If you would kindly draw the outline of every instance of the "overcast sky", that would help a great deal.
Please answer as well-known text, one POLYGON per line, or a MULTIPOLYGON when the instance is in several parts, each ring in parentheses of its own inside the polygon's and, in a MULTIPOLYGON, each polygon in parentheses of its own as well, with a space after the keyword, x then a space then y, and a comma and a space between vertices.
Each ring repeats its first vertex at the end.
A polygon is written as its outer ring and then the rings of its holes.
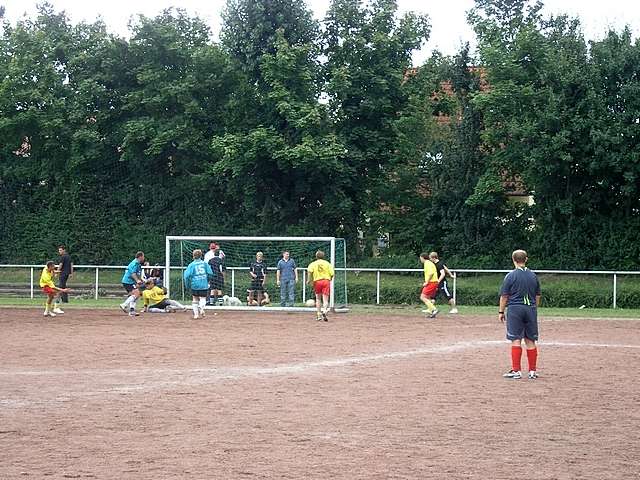
MULTIPOLYGON (((173 6, 178 6, 206 20, 216 38, 220 28, 220 12, 225 2, 224 0, 110 0, 104 1, 74 0, 49 0, 57 10, 65 10, 74 22, 83 20, 92 21, 101 16, 110 30, 123 36, 127 36, 129 19, 139 13, 149 16, 153 16, 163 9, 173 6)), ((463 42, 468 41, 473 44, 473 34, 465 20, 465 14, 474 4, 474 0, 398 0, 401 12, 412 11, 429 14, 432 26, 432 34, 428 42, 414 58, 415 62, 421 62, 431 50, 438 49, 446 54, 453 54, 463 42)), ((565 13, 580 17, 585 35, 589 39, 601 38, 609 27, 620 29, 626 25, 630 25, 635 37, 640 33, 640 2, 636 0, 616 0, 598 1, 576 0, 546 0, 545 12, 554 14, 565 13)), ((6 6, 6 17, 13 22, 24 14, 33 15, 38 0, 0 0, 0 5, 6 6)), ((306 0, 317 18, 322 19, 329 5, 329 0, 306 0)))

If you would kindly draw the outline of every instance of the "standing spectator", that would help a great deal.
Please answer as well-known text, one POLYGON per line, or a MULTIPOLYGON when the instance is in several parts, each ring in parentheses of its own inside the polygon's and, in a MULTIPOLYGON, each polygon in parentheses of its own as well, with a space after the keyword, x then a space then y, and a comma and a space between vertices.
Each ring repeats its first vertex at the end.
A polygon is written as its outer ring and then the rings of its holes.
POLYGON ((262 252, 257 252, 255 261, 250 263, 249 268, 249 273, 251 277, 251 282, 250 291, 257 297, 256 300, 258 305, 262 305, 264 288, 266 279, 267 268, 263 261, 264 259, 262 252))
POLYGON ((285 250, 282 254, 282 259, 278 260, 276 275, 276 282, 280 289, 280 304, 282 307, 293 306, 295 298, 295 285, 298 281, 298 273, 294 259, 290 258, 290 252, 285 250))
POLYGON ((529 369, 528 379, 538 379, 537 369, 537 351, 536 342, 538 338, 537 307, 540 303, 541 293, 539 281, 536 275, 525 266, 528 259, 526 251, 522 250, 517 250, 512 253, 512 259, 515 269, 506 275, 500 291, 500 301, 498 317, 501 322, 505 323, 505 307, 506 309, 506 338, 511 341, 511 354, 512 366, 511 370, 503 375, 505 378, 518 379, 522 378, 521 369, 522 339, 525 342, 529 369))
POLYGON ((58 262, 58 272, 59 270, 58 287, 60 290, 60 296, 62 303, 68 303, 68 293, 65 291, 67 287, 67 282, 73 273, 73 264, 65 246, 61 244, 58 248, 58 252, 60 256, 58 262))
POLYGON ((438 274, 438 280, 439 284, 436 296, 440 295, 445 297, 450 305, 450 314, 457 314, 458 312, 455 301, 448 286, 446 278, 447 274, 450 278, 454 278, 455 275, 450 271, 442 260, 440 260, 437 252, 431 252, 428 257, 436 267, 438 274))

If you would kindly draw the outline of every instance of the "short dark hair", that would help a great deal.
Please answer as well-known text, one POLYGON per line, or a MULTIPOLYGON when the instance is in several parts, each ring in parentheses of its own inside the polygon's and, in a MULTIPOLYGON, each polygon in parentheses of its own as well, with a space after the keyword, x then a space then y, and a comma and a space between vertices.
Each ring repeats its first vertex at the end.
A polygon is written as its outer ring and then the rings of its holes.
POLYGON ((514 262, 521 263, 526 263, 526 262, 528 258, 527 252, 524 250, 518 249, 520 250, 515 250, 512 254, 512 259, 514 262))
POLYGON ((47 269, 53 266, 55 266, 55 262, 51 261, 47 261, 46 265, 47 269))
POLYGON ((137 253, 136 251, 135 258, 139 258, 143 256, 144 256, 144 252, 142 251, 138 251, 137 253))
POLYGON ((424 259, 429 259, 429 253, 424 252, 420 254, 420 257, 424 259))
POLYGON ((324 251, 318 250, 315 255, 317 259, 324 259, 325 255, 324 251))
POLYGON ((58 246, 59 250, 60 249, 66 250, 66 246, 61 244, 61 245, 58 246))

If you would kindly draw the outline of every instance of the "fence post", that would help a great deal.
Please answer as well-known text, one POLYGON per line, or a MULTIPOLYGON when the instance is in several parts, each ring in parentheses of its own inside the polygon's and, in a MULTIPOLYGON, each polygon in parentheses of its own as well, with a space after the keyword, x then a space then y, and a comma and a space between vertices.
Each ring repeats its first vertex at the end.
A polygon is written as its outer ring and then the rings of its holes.
POLYGON ((380 303, 380 270, 377 270, 376 273, 376 304, 379 305, 380 303))
POLYGON ((306 270, 303 269, 302 272, 302 303, 305 304, 306 302, 306 270))
POLYGON ((95 276, 95 300, 98 300, 99 276, 99 267, 96 267, 95 276))
POLYGON ((615 272, 613 275, 613 309, 616 309, 617 307, 617 275, 615 272))
POLYGON ((34 269, 32 266, 30 269, 30 298, 33 299, 34 297, 34 269))
POLYGON ((233 268, 231 271, 231 296, 234 297, 235 297, 235 271, 233 268))
POLYGON ((453 272, 453 299, 456 306, 457 304, 457 273, 453 272))

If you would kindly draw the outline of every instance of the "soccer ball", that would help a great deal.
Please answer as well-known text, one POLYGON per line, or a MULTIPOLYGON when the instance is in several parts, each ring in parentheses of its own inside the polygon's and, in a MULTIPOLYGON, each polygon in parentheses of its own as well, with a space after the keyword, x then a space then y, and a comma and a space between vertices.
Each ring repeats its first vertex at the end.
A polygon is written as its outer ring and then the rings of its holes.
POLYGON ((315 300, 313 299, 308 299, 307 301, 306 299, 305 305, 308 307, 315 307, 315 300))

